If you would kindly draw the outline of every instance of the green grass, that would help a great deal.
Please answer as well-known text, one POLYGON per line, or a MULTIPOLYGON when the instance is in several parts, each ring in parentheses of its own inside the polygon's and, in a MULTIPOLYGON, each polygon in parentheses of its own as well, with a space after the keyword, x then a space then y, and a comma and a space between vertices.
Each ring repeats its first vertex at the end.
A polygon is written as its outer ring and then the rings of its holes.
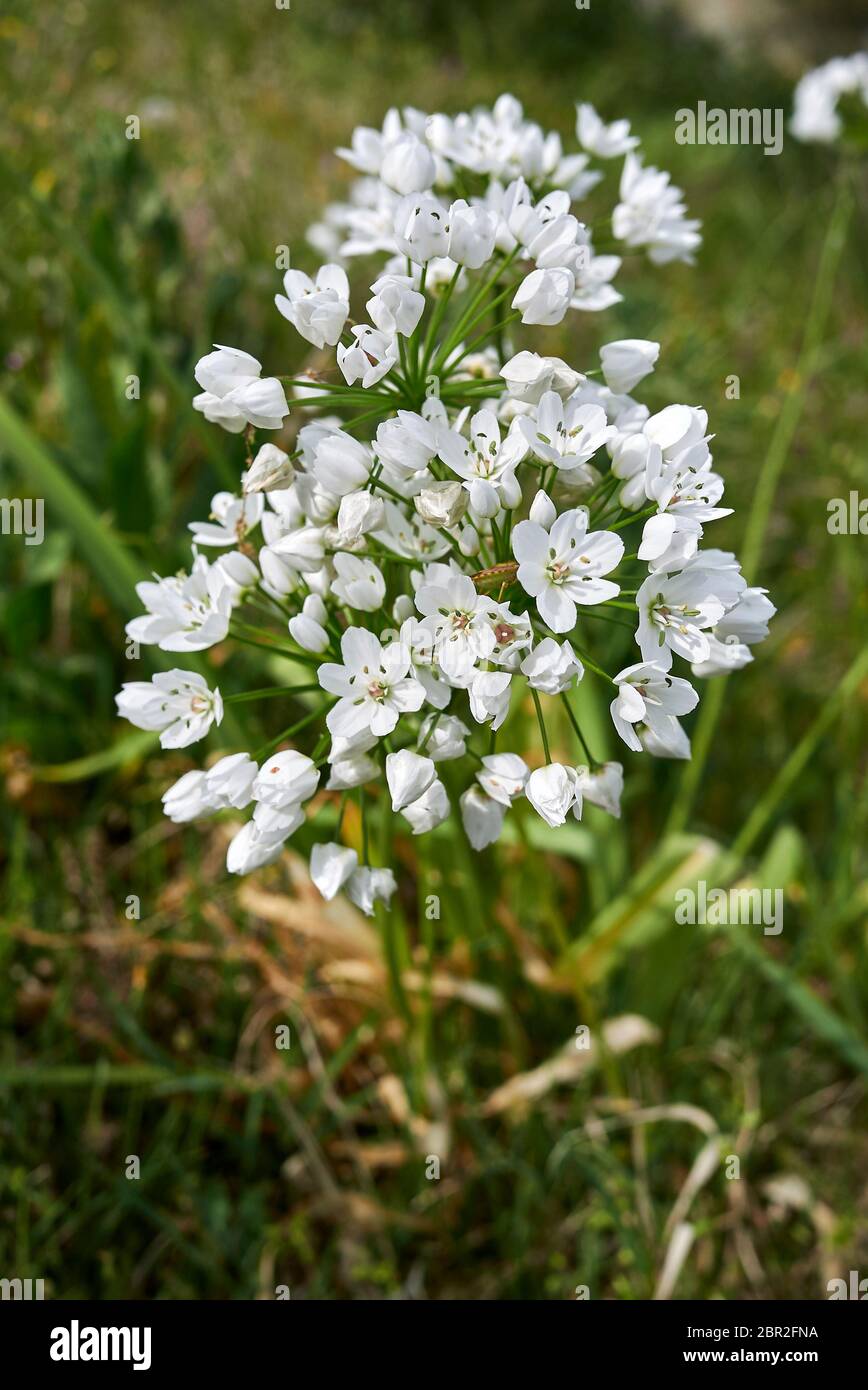
MULTIPOLYGON (((673 112, 702 98, 730 105, 789 107, 789 81, 755 52, 736 61, 670 20, 611 6, 494 5, 297 3, 288 13, 220 3, 207 8, 71 5, 56 14, 14 3, 2 20, 1 279, 0 492, 46 497, 47 539, 40 548, 1 538, 3 928, 0 932, 0 1273, 47 1278, 52 1297, 249 1298, 289 1284, 293 1297, 574 1298, 652 1296, 690 1169, 709 1142, 720 1154, 688 1207, 696 1238, 674 1288, 675 1297, 825 1297, 827 1279, 863 1265, 868 1055, 865 537, 827 534, 827 500, 868 488, 864 445, 865 167, 843 170, 834 151, 675 146, 673 112), (116 722, 112 694, 130 674, 122 635, 136 578, 184 562, 186 525, 238 466, 240 447, 191 412, 192 364, 212 341, 240 344, 280 371, 301 365, 301 345, 273 309, 275 246, 309 267, 302 231, 347 178, 330 152, 358 122, 378 123, 387 101, 456 110, 509 89, 536 118, 567 133, 578 96, 632 119, 651 161, 672 171, 706 234, 696 269, 625 267, 625 305, 547 332, 544 347, 583 367, 605 339, 647 335, 664 345, 647 399, 706 405, 734 516, 718 524, 714 543, 741 551, 780 609, 769 640, 735 679, 703 687, 692 770, 627 755, 623 821, 589 810, 583 823, 553 832, 521 810, 499 856, 476 857, 449 831, 397 843, 400 897, 389 921, 364 926, 339 904, 325 914, 291 859, 238 885, 223 873, 227 826, 176 828, 161 820, 159 795, 190 764, 116 722), (782 888, 784 933, 675 925, 673 888, 701 879, 782 888), (614 1032, 591 1066, 570 1040, 631 1015, 647 1021, 626 1051, 614 1032), (522 1103, 500 1088, 567 1048, 560 1079, 522 1103), (782 1176, 805 1183, 795 1206, 774 1196, 782 1176), (127 115, 141 115, 142 140, 123 138, 127 115), (740 1180, 726 1179, 726 1155, 740 1157, 740 1180), (292 1046, 275 1048, 275 1028, 288 1024, 292 1046), (141 400, 125 398, 128 376, 141 379, 141 400), (425 1177, 429 1154, 440 1156, 440 1179, 425 1177)), ((595 753, 617 755, 604 699, 586 679, 575 706, 595 753)), ((226 689, 271 685, 286 674, 250 651, 233 654, 226 689)), ((291 721, 271 700, 260 725, 236 705, 237 739, 257 747, 291 721)), ((618 627, 600 625, 604 664, 633 660, 618 627)), ((546 714, 554 757, 571 746, 566 714, 546 714)), ((343 828, 358 841, 362 828, 352 808, 343 828)))

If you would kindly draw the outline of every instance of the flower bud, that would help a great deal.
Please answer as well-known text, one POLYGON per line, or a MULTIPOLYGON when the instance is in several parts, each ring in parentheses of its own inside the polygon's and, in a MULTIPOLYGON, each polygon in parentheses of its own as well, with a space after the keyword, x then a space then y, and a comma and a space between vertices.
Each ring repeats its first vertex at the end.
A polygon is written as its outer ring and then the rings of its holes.
POLYGON ((468 503, 467 493, 459 482, 438 482, 422 490, 414 499, 415 509, 425 522, 436 528, 453 528, 465 513, 468 503))
POLYGON ((295 476, 295 471, 286 453, 273 444, 267 443, 260 448, 249 469, 243 476, 242 490, 245 495, 263 492, 285 490, 291 487, 295 476))

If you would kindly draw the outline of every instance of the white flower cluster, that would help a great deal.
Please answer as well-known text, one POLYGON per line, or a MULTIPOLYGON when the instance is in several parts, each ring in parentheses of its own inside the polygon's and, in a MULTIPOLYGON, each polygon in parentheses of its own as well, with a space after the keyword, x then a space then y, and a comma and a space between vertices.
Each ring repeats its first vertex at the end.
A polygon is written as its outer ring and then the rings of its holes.
MULTIPOLYGON (((345 156, 365 176, 347 204, 331 208, 313 237, 336 257, 313 277, 288 270, 276 308, 317 351, 335 350, 334 369, 262 380, 260 364, 246 353, 220 346, 198 363, 196 408, 231 432, 244 431, 248 457, 238 493, 217 493, 209 520, 194 523, 191 572, 139 585, 146 615, 129 623, 129 636, 171 652, 197 652, 230 638, 283 654, 310 671, 310 684, 236 693, 230 700, 283 697, 307 712, 263 751, 231 753, 205 771, 188 772, 163 798, 174 821, 253 807, 227 852, 229 870, 244 874, 276 858, 289 836, 323 807, 359 797, 364 843, 362 855, 340 843, 340 828, 311 851, 311 877, 327 899, 342 889, 368 914, 396 889, 392 869, 368 863, 366 814, 375 806, 418 835, 433 830, 458 806, 469 841, 477 851, 497 840, 512 802, 523 796, 550 827, 581 816, 585 800, 619 816, 622 765, 593 759, 568 695, 586 676, 608 687, 614 728, 629 750, 686 759, 691 747, 679 719, 698 703, 692 682, 671 672, 676 656, 699 678, 744 666, 774 611, 763 590, 747 588, 733 555, 700 547, 706 525, 726 515, 703 409, 675 403, 653 413, 630 393, 654 370, 660 345, 635 338, 606 343, 589 371, 508 343, 511 325, 558 324, 569 310, 600 310, 621 297, 610 285, 621 259, 595 253, 588 226, 572 211, 603 176, 588 169, 590 155, 625 158, 611 230, 656 262, 688 258, 700 238, 667 174, 641 166, 627 121, 605 125, 591 106, 578 107, 579 153, 564 154, 559 137, 525 120, 516 99, 505 95, 492 108, 454 117, 390 111, 381 130, 357 129, 345 156), (640 660, 610 674, 597 661, 598 620, 631 625, 640 660), (350 320, 350 285, 343 262, 365 253, 388 257, 369 289, 366 323, 350 320), (577 740, 575 764, 551 760, 543 704, 559 700, 577 740), (540 745, 518 752, 498 747, 523 696, 530 696, 538 722, 540 745), (256 442, 256 431, 283 425, 289 388, 303 419, 292 448, 256 442), (303 731, 308 753, 283 747, 303 731)), ((122 688, 118 710, 140 728, 159 731, 164 747, 187 747, 223 717, 222 697, 193 672, 175 670, 122 688)))
POLYGON ((794 94, 794 109, 790 124, 791 133, 798 139, 805 142, 831 143, 839 139, 845 129, 838 107, 842 97, 857 97, 868 109, 868 52, 858 52, 846 57, 837 57, 806 73, 797 84, 794 94))

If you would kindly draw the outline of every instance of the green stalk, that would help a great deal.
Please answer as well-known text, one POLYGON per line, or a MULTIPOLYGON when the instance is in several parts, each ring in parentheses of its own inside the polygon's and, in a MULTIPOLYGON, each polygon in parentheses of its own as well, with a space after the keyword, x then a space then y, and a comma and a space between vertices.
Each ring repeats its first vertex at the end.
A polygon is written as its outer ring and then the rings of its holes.
POLYGON ((542 740, 546 762, 546 766, 552 762, 545 725, 538 693, 533 687, 530 687, 542 740))

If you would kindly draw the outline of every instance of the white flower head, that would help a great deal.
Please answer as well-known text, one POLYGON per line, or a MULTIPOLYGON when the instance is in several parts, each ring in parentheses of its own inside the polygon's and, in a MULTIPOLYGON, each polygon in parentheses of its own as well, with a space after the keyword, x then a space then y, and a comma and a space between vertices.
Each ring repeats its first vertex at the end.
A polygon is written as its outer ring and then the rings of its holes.
POLYGON ((479 786, 472 786, 460 797, 460 806, 463 826, 473 849, 480 851, 496 841, 502 831, 506 809, 503 804, 487 795, 479 786))
POLYGON ((524 659, 520 668, 530 687, 548 695, 564 693, 584 677, 584 668, 567 640, 560 644, 555 638, 548 637, 537 643, 524 659))
POLYGON ((382 572, 373 561, 345 552, 339 552, 334 557, 333 562, 337 577, 332 584, 333 593, 350 608, 373 613, 382 606, 385 595, 385 582, 382 572))
POLYGON ((275 303, 279 311, 297 330, 301 336, 320 350, 327 346, 334 347, 340 340, 349 312, 349 284, 346 273, 340 265, 330 264, 322 267, 318 272, 315 281, 301 271, 289 269, 284 276, 284 295, 275 295, 275 303))
POLYGON ((630 122, 620 118, 607 126, 590 103, 579 103, 577 109, 576 135, 580 143, 589 153, 605 159, 614 158, 627 154, 640 144, 638 137, 630 136, 630 122))
POLYGON ((623 669, 614 678, 619 692, 609 708, 616 730, 627 746, 637 752, 642 751, 647 733, 661 745, 679 743, 681 734, 678 717, 690 712, 698 702, 698 695, 688 681, 670 675, 667 667, 655 662, 641 662, 623 669))
POLYGON ((310 865, 311 878, 320 893, 327 901, 333 899, 345 885, 358 866, 358 857, 355 850, 333 843, 322 843, 314 846, 311 852, 310 865))
POLYGON ((286 453, 273 444, 267 443, 260 447, 251 464, 242 479, 242 490, 245 495, 267 492, 287 490, 291 487, 295 477, 295 471, 286 453))
POLYGON ((347 384, 351 386, 360 379, 363 389, 371 388, 390 372, 398 357, 397 338, 392 334, 386 334, 367 325, 354 325, 350 332, 357 341, 349 347, 339 343, 336 353, 337 362, 347 384))
POLYGON ((585 801, 599 807, 615 818, 620 818, 624 779, 622 764, 615 762, 607 762, 591 769, 587 765, 577 766, 577 790, 585 801))
POLYGON ((412 827, 414 835, 428 833, 448 818, 451 808, 444 784, 436 777, 420 797, 402 808, 402 814, 412 827))
POLYGON ((418 710, 424 702, 425 692, 421 683, 409 674, 411 667, 410 652, 401 641, 384 648, 374 635, 362 628, 352 627, 345 630, 340 641, 344 665, 326 663, 318 668, 319 684, 327 691, 340 697, 327 716, 327 725, 332 735, 348 737, 367 730, 378 737, 391 733, 402 714, 418 710))
POLYGON ((629 393, 640 381, 652 371, 659 356, 660 344, 652 341, 639 339, 623 339, 606 344, 600 350, 600 358, 606 384, 614 392, 621 394, 629 393))
POLYGON ((576 770, 558 763, 535 769, 529 776, 525 790, 526 797, 543 820, 553 828, 565 823, 568 814, 571 810, 577 819, 581 817, 582 801, 576 770))
POLYGON ((351 875, 346 885, 347 894, 353 903, 368 916, 374 916, 376 902, 388 904, 397 887, 395 876, 390 868, 370 868, 366 866, 359 866, 351 875))
POLYGON ((617 534, 609 532, 587 533, 588 514, 583 508, 562 513, 548 531, 533 521, 522 522, 513 530, 513 552, 519 564, 517 579, 529 595, 535 599, 541 619, 556 633, 570 632, 576 625, 576 606, 597 604, 616 597, 620 590, 618 584, 602 577, 617 567, 624 553, 624 543, 617 534))
POLYGON ((150 682, 133 682, 124 684, 119 694, 115 697, 119 715, 141 729, 160 733, 160 745, 164 748, 184 748, 204 738, 215 721, 219 726, 223 716, 223 703, 218 689, 211 690, 203 677, 196 672, 175 669, 156 674, 150 682))
POLYGON ((386 778, 394 811, 400 811, 423 795, 435 780, 435 767, 432 758, 422 756, 407 749, 403 749, 398 752, 388 754, 386 760, 386 778))
POLYGON ((193 399, 193 407, 202 412, 210 422, 217 423, 231 433, 238 433, 247 425, 265 429, 280 429, 289 409, 282 385, 277 378, 261 378, 261 364, 246 352, 218 345, 215 350, 198 361, 193 374, 203 391, 193 399))
POLYGON ((416 604, 434 638, 434 655, 447 677, 459 680, 468 677, 477 661, 487 659, 495 647, 496 639, 490 619, 495 612, 494 601, 478 593, 471 578, 463 575, 451 575, 441 584, 422 584, 416 594, 416 604))
POLYGON ((415 331, 425 307, 425 297, 414 289, 412 280, 408 276, 386 275, 379 278, 372 286, 372 298, 368 300, 366 307, 372 323, 380 332, 390 337, 395 335, 410 336, 415 331))
POLYGON ((535 352, 524 350, 510 358, 499 371, 506 383, 510 394, 514 399, 530 405, 537 405, 546 392, 554 390, 563 400, 570 396, 585 379, 582 374, 575 371, 559 358, 541 356, 535 352))
POLYGON ((478 783, 489 797, 507 807, 511 805, 513 800, 522 794, 531 772, 522 758, 512 753, 486 755, 482 760, 482 771, 476 773, 478 783))

